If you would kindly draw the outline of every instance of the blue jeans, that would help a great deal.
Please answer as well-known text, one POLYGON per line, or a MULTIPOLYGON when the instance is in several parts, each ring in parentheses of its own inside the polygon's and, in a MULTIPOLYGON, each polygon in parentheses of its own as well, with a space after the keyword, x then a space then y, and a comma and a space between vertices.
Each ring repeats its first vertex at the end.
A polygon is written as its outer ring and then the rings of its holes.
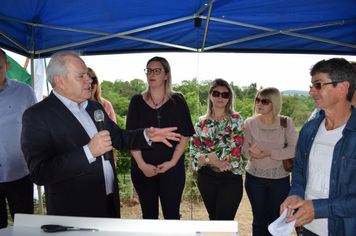
POLYGON ((245 188, 249 199, 251 204, 253 215, 253 222, 252 226, 253 230, 253 236, 257 236, 270 235, 268 231, 268 225, 275 221, 279 216, 280 205, 282 204, 287 197, 290 189, 290 176, 280 179, 273 179, 261 178, 253 176, 246 172, 245 188))

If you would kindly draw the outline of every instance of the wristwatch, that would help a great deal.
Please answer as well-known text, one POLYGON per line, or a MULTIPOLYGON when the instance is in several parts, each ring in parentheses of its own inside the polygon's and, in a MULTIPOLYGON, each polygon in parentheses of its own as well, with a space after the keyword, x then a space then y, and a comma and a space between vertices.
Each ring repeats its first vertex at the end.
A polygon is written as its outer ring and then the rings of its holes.
POLYGON ((210 162, 210 160, 207 153, 206 155, 205 153, 205 161, 206 163, 210 162))

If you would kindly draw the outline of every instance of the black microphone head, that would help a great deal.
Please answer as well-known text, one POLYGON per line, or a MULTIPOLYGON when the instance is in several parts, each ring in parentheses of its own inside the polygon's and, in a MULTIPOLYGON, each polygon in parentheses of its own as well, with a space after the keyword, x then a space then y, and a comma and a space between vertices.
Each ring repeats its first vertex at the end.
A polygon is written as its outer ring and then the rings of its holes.
POLYGON ((104 114, 102 110, 98 109, 99 110, 95 110, 94 113, 94 118, 96 122, 103 122, 104 120, 104 114))

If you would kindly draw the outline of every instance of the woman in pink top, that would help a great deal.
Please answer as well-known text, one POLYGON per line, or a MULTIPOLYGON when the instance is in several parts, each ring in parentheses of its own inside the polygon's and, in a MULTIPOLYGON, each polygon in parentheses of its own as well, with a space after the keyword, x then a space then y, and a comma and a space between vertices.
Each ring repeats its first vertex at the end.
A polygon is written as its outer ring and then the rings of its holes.
POLYGON ((91 99, 100 102, 104 108, 110 119, 117 123, 116 115, 115 114, 112 104, 107 100, 102 97, 101 96, 101 89, 100 84, 98 80, 97 76, 95 72, 92 68, 88 68, 88 72, 93 81, 92 84, 92 90, 91 99))
POLYGON ((284 132, 280 124, 280 114, 282 107, 282 97, 280 92, 277 88, 269 87, 261 90, 256 94, 254 106, 253 116, 245 120, 245 141, 243 147, 243 154, 248 159, 248 163, 246 167, 246 173, 245 188, 252 207, 253 217, 253 235, 270 235, 268 231, 268 225, 279 217, 279 208, 287 196, 290 188, 290 174, 283 168, 283 159, 293 158, 295 154, 298 133, 291 118, 287 116, 287 126, 285 134, 288 142, 288 146, 284 148, 284 132))
MULTIPOLYGON (((117 123, 116 115, 113 108, 112 104, 107 100, 102 97, 101 96, 101 89, 100 84, 98 80, 97 76, 94 70, 93 69, 88 67, 88 73, 90 77, 91 77, 93 81, 91 86, 92 88, 91 99, 94 100, 99 101, 97 102, 101 103, 104 108, 110 119, 116 123, 117 123)), ((113 155, 115 164, 116 166, 116 162, 117 158, 114 153, 113 155)))

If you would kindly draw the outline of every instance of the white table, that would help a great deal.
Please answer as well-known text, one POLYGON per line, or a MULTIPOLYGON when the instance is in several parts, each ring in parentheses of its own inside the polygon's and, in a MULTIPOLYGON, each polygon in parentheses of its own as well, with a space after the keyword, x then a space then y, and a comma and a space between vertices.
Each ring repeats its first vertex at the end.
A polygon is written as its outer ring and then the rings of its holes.
POLYGON ((209 236, 216 235, 238 235, 229 232, 238 232, 238 225, 237 221, 211 221, 189 220, 153 220, 131 219, 94 218, 88 217, 74 217, 58 216, 40 215, 16 214, 15 217, 14 225, 15 226, 0 230, 0 236, 34 236, 43 235, 66 236, 80 236, 84 235, 97 236, 147 236, 162 235, 169 236, 177 235, 184 236, 205 235, 209 236), (84 228, 91 228, 98 229, 98 231, 67 231, 52 233, 45 233, 40 227, 45 224, 54 224, 84 228), (211 232, 222 232, 224 233, 208 234, 197 234, 196 231, 211 232))

